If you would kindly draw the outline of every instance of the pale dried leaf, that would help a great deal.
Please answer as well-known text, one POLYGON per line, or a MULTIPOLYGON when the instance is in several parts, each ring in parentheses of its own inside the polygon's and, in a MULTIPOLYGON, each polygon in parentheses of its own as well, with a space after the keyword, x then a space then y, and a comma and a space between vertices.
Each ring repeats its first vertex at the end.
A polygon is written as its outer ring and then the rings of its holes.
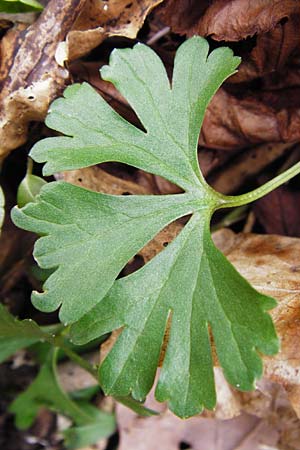
POLYGON ((69 72, 57 64, 55 54, 58 43, 62 41, 74 22, 85 0, 52 0, 41 14, 38 20, 26 29, 20 28, 10 30, 1 41, 0 88, 1 86, 0 101, 0 160, 12 150, 26 142, 28 126, 31 121, 44 120, 50 103, 63 89, 69 81, 69 72))
POLYGON ((142 26, 148 13, 157 5, 163 1, 161 0, 88 0, 67 38, 68 50, 68 60, 71 61, 84 55, 94 48, 98 46, 105 38, 113 36, 124 36, 132 39, 135 38, 139 30, 142 26))
MULTIPOLYGON (((83 389, 87 388, 91 386, 97 385, 97 382, 93 376, 84 369, 72 361, 65 361, 58 365, 57 371, 59 379, 60 384, 65 391, 70 392, 77 390, 83 389)), ((94 352, 84 356, 92 365, 99 364, 99 352, 94 352)))
POLYGON ((26 142, 29 123, 33 121, 44 121, 50 102, 59 95, 70 81, 70 72, 64 65, 66 62, 84 55, 101 43, 106 38, 112 36, 124 36, 133 39, 142 26, 147 15, 161 0, 106 0, 50 0, 36 22, 27 28, 22 24, 8 31, 1 41, 0 88, 0 160, 4 158, 9 152, 26 142))
POLYGON ((232 242, 232 247, 226 250, 226 255, 240 273, 259 291, 277 299, 278 305, 271 313, 276 329, 281 341, 281 351, 273 357, 264 357, 264 377, 281 385, 288 391, 291 402, 296 404, 299 397, 300 375, 300 359, 299 348, 300 326, 300 266, 299 262, 300 244, 300 239, 273 235, 266 235, 238 234, 232 242))
MULTIPOLYGON (((190 446, 191 450, 206 450, 210 449, 219 450, 258 450, 258 445, 263 442, 270 445, 276 444, 277 434, 267 422, 245 414, 230 420, 226 421, 196 417, 183 421, 174 416, 168 411, 162 411, 160 416, 144 418, 138 417, 132 412, 121 405, 117 405, 117 420, 119 425, 120 439, 120 444, 118 450, 127 450, 133 448, 136 450, 152 450, 154 447, 166 450, 178 450, 183 443, 190 446)), ((157 405, 150 402, 148 406, 157 407, 157 405)))

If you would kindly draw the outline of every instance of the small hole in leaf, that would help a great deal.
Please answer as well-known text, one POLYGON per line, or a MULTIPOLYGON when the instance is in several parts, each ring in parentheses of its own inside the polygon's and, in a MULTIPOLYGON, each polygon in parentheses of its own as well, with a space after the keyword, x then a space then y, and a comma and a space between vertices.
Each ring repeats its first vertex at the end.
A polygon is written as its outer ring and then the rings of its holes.
POLYGON ((170 242, 164 242, 163 245, 165 247, 167 247, 169 243, 170 242))
POLYGON ((82 178, 78 178, 78 182, 82 182, 82 178))
POLYGON ((35 100, 35 96, 33 95, 29 95, 28 98, 28 100, 33 101, 35 100))
POLYGON ((125 196, 132 195, 130 192, 126 191, 121 194, 125 196))
POLYGON ((182 441, 179 444, 179 449, 182 450, 190 449, 191 448, 190 444, 186 443, 188 442, 182 441))
POLYGON ((142 267, 145 263, 143 256, 142 256, 139 254, 138 254, 134 256, 134 257, 126 266, 121 273, 122 276, 126 276, 136 271, 142 267))

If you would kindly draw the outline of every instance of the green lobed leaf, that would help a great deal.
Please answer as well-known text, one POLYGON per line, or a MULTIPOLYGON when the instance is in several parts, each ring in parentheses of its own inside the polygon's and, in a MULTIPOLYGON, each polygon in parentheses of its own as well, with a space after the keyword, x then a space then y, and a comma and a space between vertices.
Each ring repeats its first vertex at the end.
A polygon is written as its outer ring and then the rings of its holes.
POLYGON ((133 49, 114 50, 110 58, 110 66, 104 66, 101 70, 102 78, 114 83, 135 110, 147 133, 138 129, 119 116, 88 84, 74 85, 65 90, 63 99, 58 99, 52 105, 45 124, 67 136, 44 139, 36 144, 30 154, 36 162, 46 162, 43 172, 47 176, 59 171, 79 168, 107 161, 119 161, 162 176, 185 189, 191 189, 195 186, 200 186, 199 171, 195 149, 205 109, 211 97, 224 80, 234 72, 240 61, 239 57, 234 57, 231 50, 227 48, 218 48, 207 57, 209 48, 207 42, 203 39, 195 37, 184 43, 177 52, 174 71, 173 89, 171 90, 165 69, 159 57, 147 46, 138 43, 133 49))
POLYGON ((54 101, 46 125, 66 135, 47 139, 36 144, 30 153, 37 162, 45 162, 44 173, 49 175, 57 171, 79 168, 107 161, 119 161, 164 177, 180 186, 186 193, 176 195, 119 197, 96 193, 61 182, 51 183, 44 187, 33 203, 13 211, 12 218, 18 226, 42 235, 35 247, 35 257, 41 267, 55 270, 44 284, 44 293, 33 293, 33 305, 44 311, 53 311, 61 305, 60 317, 63 322, 73 323, 71 331, 75 343, 81 344, 123 326, 123 330, 115 345, 100 367, 100 383, 106 393, 122 397, 131 394, 138 401, 144 400, 153 383, 166 327, 170 323, 170 336, 155 396, 161 401, 168 400, 171 409, 181 417, 188 417, 215 405, 215 393, 210 342, 210 331, 214 339, 219 360, 228 381, 241 390, 253 389, 255 380, 262 374, 262 363, 258 353, 273 354, 278 350, 278 341, 270 316, 265 312, 276 305, 275 300, 257 293, 215 247, 210 236, 209 225, 212 213, 218 208, 242 205, 258 198, 300 171, 299 164, 256 191, 236 197, 226 197, 216 192, 206 184, 197 162, 197 144, 204 113, 211 97, 223 81, 234 72, 239 62, 229 49, 220 48, 208 54, 208 43, 200 37, 194 37, 181 45, 176 55, 171 88, 162 62, 152 50, 140 44, 131 49, 114 50, 109 65, 101 69, 102 77, 112 82, 135 110, 145 130, 140 130, 124 120, 87 84, 72 86, 65 91, 64 98, 54 101), (176 219, 188 215, 193 216, 178 236, 167 248, 134 274, 115 281, 124 266, 157 232, 176 219))
POLYGON ((20 13, 33 12, 37 12, 42 11, 43 7, 39 1, 35 0, 0 0, 0 12, 5 13, 14 13, 12 14, 20 13))
POLYGON ((52 337, 47 333, 43 332, 39 326, 32 320, 28 319, 21 321, 17 319, 7 311, 7 309, 0 303, 0 362, 2 362, 13 354, 18 350, 29 346, 40 341, 51 341, 52 337))
POLYGON ((91 416, 92 420, 87 424, 79 426, 76 426, 66 429, 63 433, 65 440, 65 444, 67 448, 82 448, 94 444, 101 439, 108 437, 115 431, 116 427, 115 419, 113 415, 102 411, 90 404, 82 402, 78 402, 82 410, 83 410, 91 416))
MULTIPOLYGON (((54 369, 50 367, 49 353, 53 354, 53 346, 63 347, 58 349, 55 354, 55 360, 65 355, 65 350, 69 348, 78 353, 90 350, 102 342, 103 337, 92 340, 87 344, 82 346, 76 346, 67 339, 57 340, 54 337, 62 331, 62 325, 54 325, 43 327, 39 327, 32 319, 19 320, 9 313, 4 306, 0 303, 0 363, 15 353, 17 350, 30 347, 30 351, 34 353, 35 359, 41 363, 43 367, 41 371, 41 385, 39 379, 37 379, 37 387, 34 385, 33 393, 43 389, 44 382, 44 378, 49 376, 53 377, 55 373, 54 369)), ((117 399, 119 401, 141 415, 149 416, 157 413, 149 409, 130 397, 126 397, 117 399)), ((21 400, 21 410, 19 422, 21 428, 30 426, 38 411, 39 405, 34 402, 35 408, 30 410, 28 417, 24 415, 24 425, 22 425, 23 404, 21 400)), ((101 389, 97 385, 90 388, 91 392, 101 389)), ((45 396, 51 400, 53 391, 45 396)), ((79 399, 79 392, 71 398, 79 399)), ((40 404, 48 404, 47 398, 40 404)), ((28 398, 26 394, 25 401, 28 398)), ((56 364, 56 361, 51 363, 56 364)), ((82 399, 84 393, 82 392, 82 399)))
POLYGON ((15 418, 16 426, 21 429, 26 429, 32 425, 41 407, 47 407, 70 418, 78 428, 70 429, 68 437, 72 444, 71 448, 76 448, 76 442, 86 442, 86 445, 91 444, 102 437, 106 437, 113 433, 115 429, 115 420, 113 415, 101 411, 85 402, 72 400, 66 392, 61 387, 57 376, 56 367, 56 360, 57 350, 53 350, 49 352, 47 360, 42 366, 39 373, 36 378, 29 387, 14 400, 9 409, 11 413, 15 413, 15 418), (87 434, 88 429, 92 433, 88 438, 87 434))
POLYGON ((169 408, 182 417, 189 417, 199 412, 202 405, 211 410, 215 406, 215 398, 209 332, 209 325, 213 334, 219 360, 228 381, 243 390, 253 389, 255 378, 261 376, 262 364, 256 350, 269 354, 277 352, 278 344, 271 319, 264 311, 275 306, 276 302, 269 297, 259 294, 237 273, 233 267, 217 249, 211 241, 207 220, 196 213, 180 234, 168 247, 149 263, 137 272, 116 282, 108 295, 88 314, 72 328, 73 339, 78 343, 91 339, 100 334, 117 328, 124 327, 120 337, 100 368, 100 382, 107 395, 127 395, 131 392, 136 399, 143 400, 152 386, 168 319, 171 327, 167 350, 155 395, 159 401, 169 400, 169 408))

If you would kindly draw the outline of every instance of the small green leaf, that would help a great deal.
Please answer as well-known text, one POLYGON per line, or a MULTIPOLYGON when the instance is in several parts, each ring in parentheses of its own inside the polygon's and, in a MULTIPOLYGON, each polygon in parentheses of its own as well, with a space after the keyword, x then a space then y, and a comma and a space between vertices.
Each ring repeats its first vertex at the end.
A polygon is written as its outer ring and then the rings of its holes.
POLYGON ((113 415, 99 411, 94 407, 84 402, 77 402, 72 400, 60 386, 56 371, 56 349, 49 352, 47 360, 42 366, 38 375, 26 391, 19 395, 10 406, 9 410, 16 415, 16 426, 21 429, 26 429, 32 425, 41 407, 47 407, 68 417, 80 428, 70 431, 72 442, 88 442, 87 429, 94 433, 90 437, 89 444, 102 437, 106 437, 113 433, 115 429, 115 421, 113 415))
POLYGON ((81 402, 80 405, 83 410, 93 417, 93 421, 85 425, 78 426, 72 427, 68 429, 63 432, 65 439, 65 444, 67 448, 75 449, 85 447, 93 444, 100 440, 109 436, 115 431, 116 427, 115 419, 113 415, 101 411, 92 405, 85 403, 81 402))
POLYGON ((100 386, 98 385, 92 385, 94 386, 85 387, 87 388, 78 389, 69 393, 71 399, 75 401, 83 401, 87 402, 91 401, 94 396, 98 393, 100 392, 100 386))
POLYGON ((4 207, 5 205, 5 201, 3 192, 0 186, 0 232, 1 234, 1 229, 4 221, 5 211, 4 207))
POLYGON ((0 0, 0 12, 5 13, 10 13, 14 14, 19 13, 34 12, 38 12, 42 10, 43 6, 36 0, 0 0))
POLYGON ((40 327, 33 321, 29 319, 21 321, 12 316, 3 305, 0 304, 0 362, 2 362, 18 350, 29 346, 39 341, 52 341, 52 336, 42 331, 40 327))
POLYGON ((36 196, 44 185, 47 184, 45 180, 37 176, 27 173, 25 177, 21 182, 18 188, 17 197, 17 202, 19 207, 24 207, 27 203, 34 202, 36 196))
POLYGON ((240 61, 228 48, 219 48, 209 53, 208 43, 198 36, 183 43, 177 51, 171 85, 161 60, 151 49, 138 43, 133 49, 113 50, 109 65, 102 68, 102 77, 114 84, 135 110, 144 128, 140 130, 124 120, 87 84, 71 86, 64 93, 64 97, 53 102, 46 124, 66 136, 43 139, 35 145, 31 152, 33 159, 45 163, 44 174, 85 167, 107 161, 118 161, 164 177, 182 188, 185 192, 177 195, 120 197, 92 192, 66 183, 56 182, 45 185, 33 203, 13 210, 12 218, 18 226, 42 235, 35 247, 34 256, 41 267, 55 270, 44 284, 44 293, 33 293, 33 305, 44 311, 53 311, 60 306, 60 319, 66 323, 72 323, 71 332, 75 343, 81 344, 115 329, 122 328, 121 335, 99 369, 100 383, 106 393, 119 397, 131 396, 138 401, 143 401, 153 383, 166 328, 169 322, 170 334, 165 357, 156 389, 156 399, 168 402, 175 414, 185 418, 198 413, 205 407, 212 409, 216 402, 210 339, 210 333, 214 339, 220 364, 228 381, 240 390, 254 389, 255 381, 262 374, 262 363, 258 352, 270 355, 278 351, 278 342, 271 318, 266 312, 277 304, 274 300, 255 291, 216 248, 211 239, 209 227, 212 214, 218 209, 242 205, 255 200, 300 172, 300 163, 253 192, 234 197, 221 195, 208 186, 198 166, 197 153, 198 138, 205 110, 213 94, 227 77, 234 73, 240 61), (192 216, 178 236, 168 247, 135 273, 115 281, 125 264, 165 226, 176 219, 188 215, 192 216))

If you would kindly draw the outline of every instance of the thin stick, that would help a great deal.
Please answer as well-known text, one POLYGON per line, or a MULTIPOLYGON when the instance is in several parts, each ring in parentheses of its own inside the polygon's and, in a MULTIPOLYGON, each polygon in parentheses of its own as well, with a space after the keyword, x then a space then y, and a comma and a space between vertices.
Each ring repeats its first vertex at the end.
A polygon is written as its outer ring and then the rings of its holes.
POLYGON ((146 42, 148 46, 149 45, 153 45, 156 42, 161 38, 167 34, 169 33, 170 29, 171 28, 167 26, 157 32, 146 42))

